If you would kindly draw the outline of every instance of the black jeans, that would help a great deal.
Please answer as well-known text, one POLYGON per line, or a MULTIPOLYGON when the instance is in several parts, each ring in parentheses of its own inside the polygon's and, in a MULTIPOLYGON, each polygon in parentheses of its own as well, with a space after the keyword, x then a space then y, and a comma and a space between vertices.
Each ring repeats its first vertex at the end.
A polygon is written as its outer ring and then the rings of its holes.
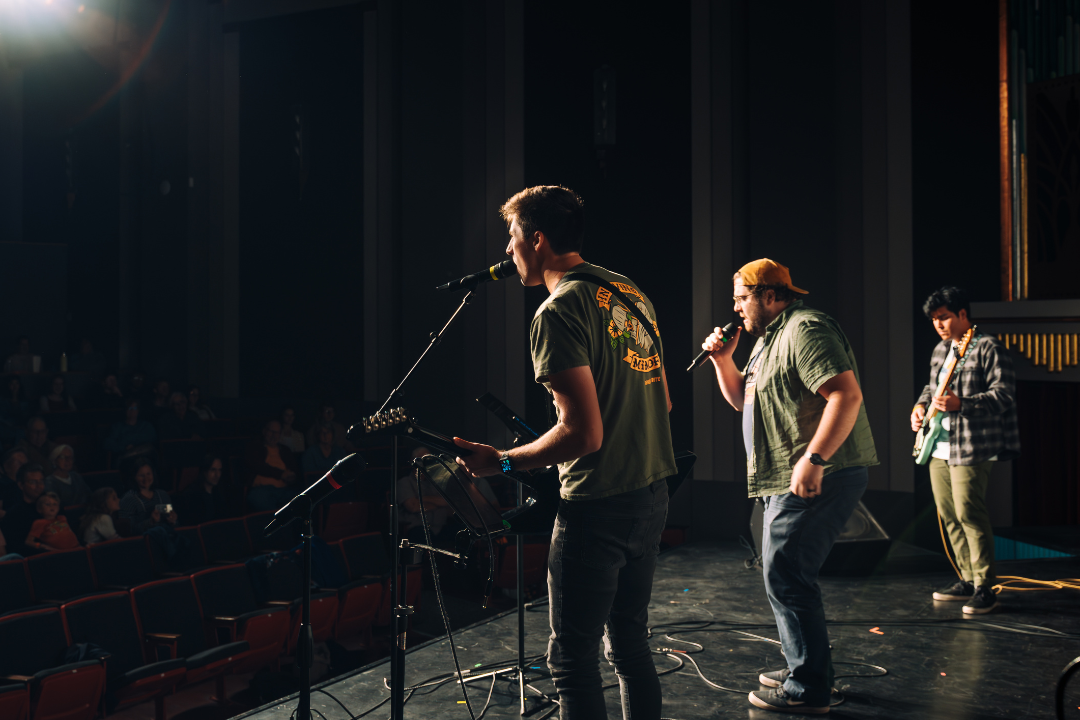
POLYGON ((648 609, 657 554, 668 507, 667 480, 660 480, 645 488, 594 501, 561 501, 549 555, 549 586, 551 634, 548 651, 548 664, 561 703, 561 720, 601 720, 607 717, 602 688, 598 654, 600 637, 604 638, 607 658, 615 667, 620 685, 624 720, 659 720, 661 711, 661 690, 647 638, 648 609))

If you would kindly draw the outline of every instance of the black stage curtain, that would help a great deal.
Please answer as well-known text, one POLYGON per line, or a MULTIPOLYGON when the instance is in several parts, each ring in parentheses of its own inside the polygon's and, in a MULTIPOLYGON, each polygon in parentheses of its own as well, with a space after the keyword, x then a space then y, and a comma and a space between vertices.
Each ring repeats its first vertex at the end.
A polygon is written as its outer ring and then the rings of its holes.
POLYGON ((1019 381, 1017 385, 1017 397, 1022 456, 1015 462, 1016 494, 1016 522, 1021 526, 1073 525, 1080 523, 1080 383, 1019 381))

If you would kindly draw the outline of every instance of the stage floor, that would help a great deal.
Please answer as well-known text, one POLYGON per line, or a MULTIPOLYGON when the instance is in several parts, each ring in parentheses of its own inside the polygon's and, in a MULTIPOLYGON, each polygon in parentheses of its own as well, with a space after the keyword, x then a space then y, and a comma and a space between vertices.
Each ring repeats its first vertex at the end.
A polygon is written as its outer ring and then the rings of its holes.
MULTIPOLYGON (((1060 671, 1080 653, 1077 637, 1053 637, 1053 631, 1080 635, 1080 594, 1073 590, 1002 593, 1000 611, 977 619, 963 617, 959 603, 933 602, 931 592, 955 578, 942 557, 897 544, 883 568, 866 578, 825 578, 821 581, 842 702, 830 714, 837 718, 1013 720, 1054 717, 1054 690, 1060 671), (872 669, 843 661, 883 666, 889 673, 880 677, 838 677, 845 674, 875 674, 872 669)), ((784 666, 779 646, 732 630, 777 639, 759 571, 743 567, 748 552, 731 543, 696 543, 677 548, 660 556, 650 612, 654 648, 695 649, 690 645, 664 639, 672 624, 702 628, 674 636, 704 646, 691 657, 710 681, 739 691, 729 693, 706 685, 691 663, 655 655, 664 691, 663 717, 679 720, 778 717, 750 706, 745 693, 758 689, 757 674, 784 666)), ((318 686, 342 703, 316 690, 311 703, 327 720, 346 720, 389 698, 383 682, 390 672, 386 661, 318 686)), ((516 655, 516 615, 512 611, 459 632, 454 638, 462 670, 498 663, 512 664, 516 655)), ((469 719, 459 686, 451 682, 415 691, 405 708, 405 717, 429 720, 469 719)), ((409 651, 405 676, 410 687, 455 671, 448 642, 444 637, 409 651)), ((487 718, 518 718, 517 689, 507 680, 469 683, 473 711, 478 716, 491 692, 487 718)), ((1080 576, 1080 558, 1000 563, 999 574, 1051 579, 1080 576)), ((526 653, 538 656, 546 651, 548 629, 546 605, 526 614, 526 653)), ((239 716, 256 720, 287 720, 297 705, 294 697, 239 716)), ((542 661, 532 662, 535 687, 549 694, 554 690, 542 661)), ((1080 717, 1080 680, 1073 680, 1067 698, 1068 717, 1080 717)), ((622 718, 617 688, 606 690, 609 719, 622 718)), ((530 703, 530 718, 544 718, 553 707, 530 703)), ((388 718, 389 705, 383 705, 366 717, 388 718)), ((606 683, 616 682, 609 664, 601 662, 606 683)))

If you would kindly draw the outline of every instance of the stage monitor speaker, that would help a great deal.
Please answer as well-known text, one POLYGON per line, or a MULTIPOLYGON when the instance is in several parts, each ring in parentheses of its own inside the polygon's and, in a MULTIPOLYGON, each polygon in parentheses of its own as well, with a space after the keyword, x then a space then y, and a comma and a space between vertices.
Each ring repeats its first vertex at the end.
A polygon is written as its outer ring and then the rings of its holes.
MULTIPOLYGON (((841 575, 856 576, 870 574, 886 556, 891 545, 891 538, 860 500, 821 568, 822 575, 841 575)), ((764 506, 762 502, 756 502, 751 518, 751 530, 757 553, 760 557, 762 547, 763 517, 764 506)))

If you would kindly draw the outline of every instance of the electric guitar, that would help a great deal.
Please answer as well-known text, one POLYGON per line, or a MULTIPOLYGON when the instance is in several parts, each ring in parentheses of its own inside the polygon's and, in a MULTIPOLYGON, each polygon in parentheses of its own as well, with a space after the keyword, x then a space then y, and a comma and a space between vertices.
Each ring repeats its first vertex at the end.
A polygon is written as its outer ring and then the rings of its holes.
MULTIPOLYGON (((421 426, 417 424, 414 418, 410 418, 405 408, 401 407, 366 417, 349 428, 347 436, 351 442, 358 443, 369 437, 396 435, 408 437, 437 453, 441 453, 454 457, 469 457, 473 451, 455 445, 452 438, 421 426)), ((504 475, 534 489, 544 481, 557 483, 557 473, 551 473, 546 467, 535 471, 513 471, 504 475)))
MULTIPOLYGON (((917 464, 924 465, 928 463, 940 436, 944 430, 942 426, 943 418, 938 409, 931 404, 923 418, 921 426, 916 435, 916 439, 912 454, 916 459, 917 464)), ((977 327, 973 325, 964 335, 959 342, 955 353, 946 365, 947 373, 945 379, 939 385, 934 397, 938 397, 946 395, 958 369, 964 360, 977 327)))

